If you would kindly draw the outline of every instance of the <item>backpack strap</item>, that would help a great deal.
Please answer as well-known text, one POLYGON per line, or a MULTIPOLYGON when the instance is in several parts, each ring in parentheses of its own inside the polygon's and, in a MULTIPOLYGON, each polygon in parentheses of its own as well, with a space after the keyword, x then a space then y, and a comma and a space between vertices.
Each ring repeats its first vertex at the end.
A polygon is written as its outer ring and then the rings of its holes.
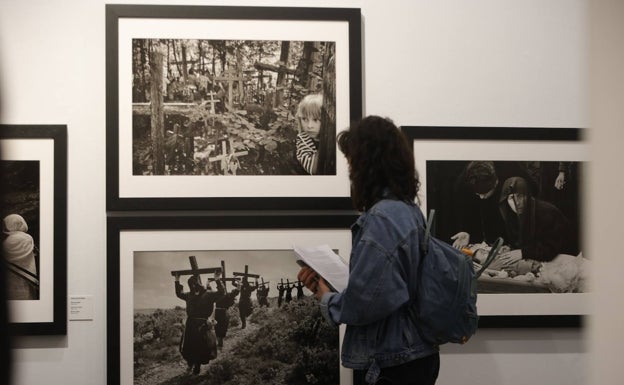
POLYGON ((480 276, 484 271, 493 261, 498 254, 499 251, 504 242, 502 237, 498 237, 495 241, 486 259, 483 263, 481 268, 475 273, 475 279, 479 278, 480 276))
MULTIPOLYGON (((423 226, 419 224, 419 236, 421 231, 423 231, 423 236, 419 237, 420 261, 417 267, 417 274, 419 281, 422 274, 423 264, 423 260, 428 253, 429 245, 429 240, 431 236, 431 228, 435 211, 434 209, 431 209, 427 218, 426 226, 423 230, 423 226)), ((415 287, 415 292, 410 292, 410 299, 408 303, 405 307, 408 317, 414 326, 417 333, 423 342, 425 339, 418 325, 418 316, 416 310, 416 304, 418 300, 418 284, 415 287)))

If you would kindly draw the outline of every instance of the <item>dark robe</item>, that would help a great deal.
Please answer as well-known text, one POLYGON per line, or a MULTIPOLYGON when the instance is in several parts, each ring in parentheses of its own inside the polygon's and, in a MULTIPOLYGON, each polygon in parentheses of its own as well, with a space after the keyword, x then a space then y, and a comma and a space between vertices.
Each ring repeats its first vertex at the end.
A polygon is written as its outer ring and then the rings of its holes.
POLYGON ((253 308, 251 297, 251 293, 258 287, 253 286, 246 282, 243 282, 241 288, 239 303, 239 314, 242 320, 252 314, 253 308))
POLYGON ((269 287, 265 285, 266 286, 259 286, 257 290, 257 297, 258 303, 260 307, 263 306, 269 307, 268 297, 269 287))
POLYGON ((526 170, 519 162, 505 161, 495 161, 493 163, 498 182, 493 193, 487 199, 482 199, 472 191, 466 181, 466 169, 457 178, 454 189, 454 210, 456 222, 453 234, 462 231, 470 234, 470 244, 484 242, 491 245, 499 237, 505 237, 505 225, 499 209, 499 200, 502 184, 508 177, 519 176, 524 178, 533 196, 536 191, 537 186, 526 170))
POLYGON ((298 283, 296 287, 297 289, 297 299, 302 299, 304 296, 303 287, 305 286, 301 283, 298 283))
POLYGON ((505 243, 510 245, 512 249, 522 249, 522 258, 545 262, 553 260, 556 256, 562 253, 571 254, 571 242, 570 223, 557 207, 548 202, 533 198, 523 185, 522 178, 510 178, 504 183, 500 197, 500 211, 505 223, 505 243), (527 194, 526 206, 521 215, 517 215, 510 207, 507 201, 507 197, 511 192, 527 194))
POLYGON ((224 295, 216 301, 215 306, 215 318, 216 322, 215 329, 215 333, 218 338, 223 338, 226 336, 229 325, 229 316, 227 310, 234 304, 236 296, 240 293, 238 289, 233 289, 232 291, 224 295))
POLYGON ((288 302, 286 303, 291 302, 292 298, 292 290, 295 288, 292 286, 287 286, 286 288, 285 301, 288 302))
POLYGON ((187 319, 183 336, 180 345, 180 351, 184 359, 190 364, 205 364, 217 356, 216 340, 213 333, 211 324, 207 323, 208 318, 212 315, 215 301, 224 294, 222 291, 208 291, 202 287, 198 292, 183 292, 183 287, 179 282, 175 282, 175 290, 178 298, 185 300, 186 306, 187 319))
POLYGON ((283 285, 279 285, 277 286, 278 290, 278 307, 281 307, 284 297, 285 288, 283 285))

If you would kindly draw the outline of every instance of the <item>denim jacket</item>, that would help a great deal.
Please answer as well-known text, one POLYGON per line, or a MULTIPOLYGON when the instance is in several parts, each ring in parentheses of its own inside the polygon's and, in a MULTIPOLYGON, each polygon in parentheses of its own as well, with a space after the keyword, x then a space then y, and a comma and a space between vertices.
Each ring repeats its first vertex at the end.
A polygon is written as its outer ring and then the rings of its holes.
POLYGON ((436 353, 438 348, 422 341, 415 327, 407 315, 406 306, 415 289, 418 264, 420 260, 419 237, 424 227, 424 218, 418 206, 412 203, 390 199, 383 199, 361 215, 352 227, 352 248, 349 265, 350 274, 347 288, 339 293, 326 293, 321 300, 321 310, 323 315, 331 324, 347 324, 342 346, 341 357, 343 366, 354 369, 367 369, 366 379, 367 383, 375 383, 381 368, 395 366, 436 353))

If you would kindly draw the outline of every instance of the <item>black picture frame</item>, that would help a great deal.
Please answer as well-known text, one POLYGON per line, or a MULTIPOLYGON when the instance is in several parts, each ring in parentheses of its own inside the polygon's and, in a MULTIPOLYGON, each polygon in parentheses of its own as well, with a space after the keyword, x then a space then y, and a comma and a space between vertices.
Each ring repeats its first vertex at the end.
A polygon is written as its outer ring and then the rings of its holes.
MULTIPOLYGON (((2 160, 16 162, 37 162, 38 174, 34 183, 38 183, 37 199, 38 213, 35 217, 39 225, 29 229, 27 233, 38 232, 35 236, 35 245, 39 251, 37 276, 39 283, 39 300, 29 300, 9 301, 11 320, 9 324, 10 333, 14 335, 66 335, 67 331, 67 125, 0 125, 0 141, 3 145, 2 160)), ((12 209, 10 202, 4 202, 3 212, 12 209)), ((15 178, 20 179, 22 174, 18 174, 15 178)))
MULTIPOLYGON (((431 208, 436 209, 436 222, 440 222, 439 213, 449 223, 451 217, 445 217, 444 209, 438 210, 438 206, 443 205, 443 198, 437 199, 436 195, 445 196, 448 201, 452 182, 443 183, 428 173, 431 166, 431 173, 448 173, 452 176, 461 171, 468 161, 477 160, 506 161, 504 160, 554 161, 558 154, 562 161, 578 162, 580 170, 582 161, 588 160, 586 145, 583 140, 583 128, 553 127, 483 127, 461 126, 402 126, 401 129, 413 146, 417 170, 420 174, 421 188, 419 195, 424 213, 431 208)), ((520 327, 531 328, 568 327, 577 328, 582 326, 584 318, 587 314, 590 293, 533 293, 480 293, 478 307, 480 315, 479 326, 486 328, 499 328, 520 327), (505 299, 513 300, 505 304, 505 299)), ((450 238, 450 227, 446 232, 444 226, 436 226, 436 235, 443 239, 450 238)), ((580 194, 583 179, 579 178, 575 187, 580 194)), ((576 214, 581 214, 579 197, 576 214)))
MULTIPOLYGON (((182 175, 171 176, 161 175, 153 176, 133 175, 131 145, 120 149, 132 130, 127 124, 123 106, 132 104, 132 98, 119 96, 125 90, 120 79, 120 64, 130 60, 126 51, 120 54, 120 43, 125 37, 121 38, 120 25, 126 21, 138 21, 171 22, 178 26, 190 25, 196 22, 202 22, 202 30, 210 30, 210 23, 221 22, 231 23, 239 30, 245 30, 247 23, 262 21, 267 23, 284 22, 325 25, 329 23, 336 24, 343 32, 335 39, 341 42, 336 54, 341 63, 348 61, 348 65, 336 66, 337 85, 336 122, 336 132, 347 127, 351 121, 362 117, 361 9, 348 8, 258 7, 197 6, 141 5, 106 4, 106 56, 107 152, 107 211, 137 210, 264 210, 351 209, 346 160, 336 152, 336 175, 262 175, 242 176, 230 175, 226 178, 222 175, 201 177, 182 175), (223 190, 215 191, 211 188, 206 188, 205 183, 222 186, 223 190), (167 187, 181 182, 188 184, 169 191, 167 187)), ((299 28, 283 28, 284 40, 289 40, 289 34, 299 28)), ((246 39, 255 39, 252 34, 246 39)), ((328 28, 317 28, 322 31, 328 28)))
MULTIPOLYGON (((132 333, 132 322, 128 313, 134 305, 126 303, 126 298, 132 298, 134 277, 126 271, 134 268, 136 261, 132 261, 136 252, 165 251, 169 253, 192 250, 189 254, 199 255, 204 250, 220 250, 219 242, 225 246, 225 250, 256 250, 258 243, 268 242, 267 250, 290 250, 294 242, 325 242, 331 246, 342 247, 345 253, 349 252, 351 244, 350 227, 358 217, 354 214, 323 215, 307 214, 298 215, 286 214, 255 215, 227 213, 216 213, 181 216, 173 212, 155 213, 119 213, 109 214, 107 221, 107 383, 111 385, 130 384, 134 375, 133 362, 133 338, 128 338, 127 333, 132 333), (230 243, 227 239, 231 236, 241 239, 230 243), (247 232, 257 232, 257 236, 250 236, 247 232), (239 236, 237 232, 245 232, 239 236), (287 233, 291 230, 296 233, 287 233)), ((340 368, 341 384, 349 383, 349 374, 340 368)), ((293 254, 292 260, 287 260, 295 270, 299 269, 293 254)), ((171 281, 171 296, 175 297, 172 278, 165 274, 171 281)))

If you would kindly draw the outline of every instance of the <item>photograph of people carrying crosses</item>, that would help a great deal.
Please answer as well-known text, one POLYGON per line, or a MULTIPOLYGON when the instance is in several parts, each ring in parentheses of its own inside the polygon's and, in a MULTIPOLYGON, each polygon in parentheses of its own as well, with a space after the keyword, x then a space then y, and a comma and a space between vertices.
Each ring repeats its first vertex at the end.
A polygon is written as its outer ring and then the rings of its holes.
POLYGON ((471 255, 476 263, 483 262, 495 240, 502 236, 504 242, 499 254, 480 277, 477 286, 479 293, 573 293, 585 292, 591 261, 583 254, 581 209, 582 163, 567 161, 493 161, 483 160, 461 161, 435 161, 426 163, 427 210, 435 209, 435 234, 438 238, 471 255))
POLYGON ((336 120, 334 42, 296 41, 157 39, 132 39, 132 46, 132 170, 134 175, 336 175, 336 120))
POLYGON ((330 385, 339 385, 339 342, 338 329, 323 322, 318 305, 312 295, 296 278, 299 267, 293 260, 292 250, 237 250, 201 251, 187 251, 134 252, 134 384, 299 384, 310 383, 330 385))

